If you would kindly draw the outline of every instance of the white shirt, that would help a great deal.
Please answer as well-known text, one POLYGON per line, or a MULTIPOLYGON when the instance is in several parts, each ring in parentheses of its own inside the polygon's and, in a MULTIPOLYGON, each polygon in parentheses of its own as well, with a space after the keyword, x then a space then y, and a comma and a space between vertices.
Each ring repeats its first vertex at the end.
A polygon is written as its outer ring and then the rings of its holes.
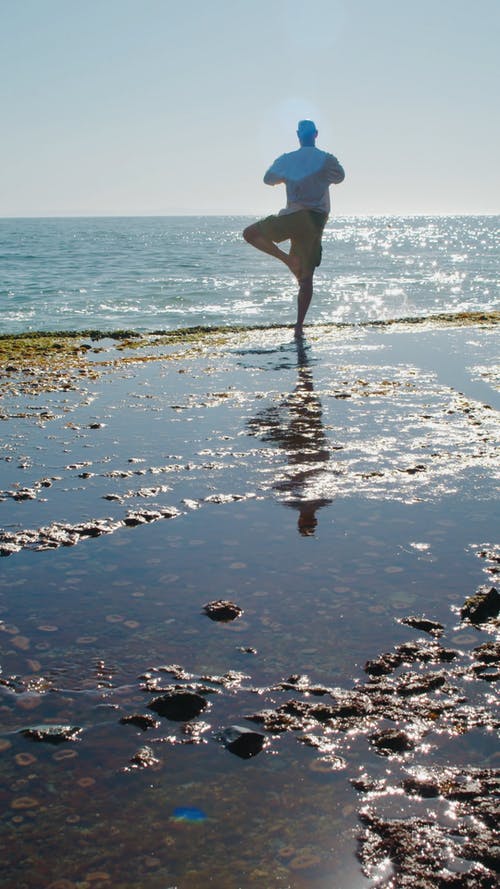
POLYGON ((264 176, 264 182, 269 185, 274 185, 282 183, 286 184, 287 205, 278 215, 291 213, 303 209, 314 210, 328 214, 330 210, 329 185, 341 183, 345 177, 344 171, 336 157, 313 146, 305 146, 293 152, 284 154, 277 158, 264 176))

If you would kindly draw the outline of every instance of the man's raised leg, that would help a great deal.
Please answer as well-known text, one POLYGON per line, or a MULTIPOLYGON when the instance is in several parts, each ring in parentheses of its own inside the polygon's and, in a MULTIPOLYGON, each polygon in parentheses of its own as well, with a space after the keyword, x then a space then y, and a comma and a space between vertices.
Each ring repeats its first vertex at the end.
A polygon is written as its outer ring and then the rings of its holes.
POLYGON ((252 224, 243 231, 243 238, 250 244, 261 251, 278 259, 286 265, 299 281, 300 279, 300 259, 295 255, 291 255, 280 249, 277 244, 263 234, 258 224, 252 224))

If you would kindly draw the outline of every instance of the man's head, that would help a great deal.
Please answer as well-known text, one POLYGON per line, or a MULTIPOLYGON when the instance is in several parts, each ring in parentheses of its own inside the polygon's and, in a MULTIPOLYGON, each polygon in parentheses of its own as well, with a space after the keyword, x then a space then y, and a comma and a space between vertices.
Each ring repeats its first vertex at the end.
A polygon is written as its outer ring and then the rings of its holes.
POLYGON ((311 120, 302 120, 298 122, 297 135, 301 146, 303 147, 314 146, 318 133, 315 123, 311 120))

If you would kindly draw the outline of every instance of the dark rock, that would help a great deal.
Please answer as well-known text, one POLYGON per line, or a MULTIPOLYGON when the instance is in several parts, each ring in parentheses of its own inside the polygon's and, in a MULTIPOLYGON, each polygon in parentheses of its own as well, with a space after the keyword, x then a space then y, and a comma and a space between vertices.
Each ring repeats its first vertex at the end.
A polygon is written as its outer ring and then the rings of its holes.
POLYGON ((68 529, 76 533, 82 537, 97 537, 110 532, 114 528, 110 528, 105 520, 94 520, 92 521, 78 524, 68 529))
POLYGON ((482 863, 485 867, 489 868, 500 875, 500 843, 493 836, 480 837, 476 836, 464 844, 463 851, 463 856, 468 859, 482 863))
POLYGON ((203 609, 206 615, 215 621, 226 622, 234 620, 243 613, 243 609, 234 603, 224 600, 216 600, 206 604, 203 609))
POLYGON ((181 514, 179 512, 175 507, 163 507, 155 510, 129 510, 124 520, 124 524, 127 526, 132 527, 148 523, 155 522, 161 519, 174 518, 181 514))
POLYGON ((369 675, 377 677, 387 675, 393 672, 402 662, 399 656, 394 651, 380 655, 379 657, 370 660, 365 663, 364 669, 369 675))
POLYGON ((369 778, 367 774, 357 779, 351 779, 350 782, 353 787, 359 792, 364 793, 382 793, 386 788, 386 782, 381 779, 378 780, 369 778))
POLYGON ((367 661, 364 668, 366 672, 373 676, 383 676, 392 672, 404 663, 427 662, 448 662, 458 657, 458 652, 444 648, 436 642, 407 642, 396 647, 393 652, 386 653, 375 659, 367 661))
POLYGON ((297 691, 316 696, 323 696, 331 693, 332 689, 326 686, 311 684, 309 677, 307 675, 293 674, 278 684, 277 689, 297 691))
POLYGON ((37 496, 36 490, 32 489, 22 489, 15 492, 11 495, 14 500, 18 501, 35 500, 37 496))
POLYGON ((370 697, 362 692, 357 690, 351 690, 335 689, 330 692, 333 702, 333 715, 335 719, 347 720, 359 718, 367 716, 373 712, 373 703, 370 697))
POLYGON ((399 471, 412 475, 417 473, 420 472, 426 471, 426 466, 423 464, 417 464, 417 465, 413 467, 409 467, 399 471))
POLYGON ((34 741, 55 744, 72 741, 76 740, 82 729, 78 727, 66 725, 59 725, 39 724, 20 731, 22 735, 34 741))
POLYGON ((156 697, 149 702, 148 707, 160 716, 176 721, 187 722, 200 714, 208 705, 206 699, 199 694, 188 691, 173 691, 156 697))
POLYGON ((476 660, 489 664, 496 664, 500 663, 500 642, 486 642, 474 649, 473 654, 476 660))
POLYGON ((189 680, 193 678, 193 675, 185 670, 182 666, 175 664, 170 664, 168 665, 161 665, 156 668, 155 669, 159 672, 170 674, 172 674, 175 679, 182 680, 189 680))
POLYGON ((491 889, 494 885, 492 882, 492 873, 488 869, 486 872, 482 866, 474 866, 469 871, 461 873, 447 873, 440 876, 439 882, 433 884, 439 889, 491 889))
POLYGON ((221 739, 228 750, 234 754, 244 759, 248 759, 253 757, 260 753, 264 746, 266 740, 265 735, 244 727, 233 725, 223 730, 221 734, 221 739))
POLYGON ((133 527, 157 520, 161 517, 159 512, 150 510, 145 511, 129 511, 124 520, 125 526, 133 527))
POLYGON ((477 593, 467 599, 462 607, 460 612, 462 619, 467 618, 472 624, 480 624, 497 617, 500 611, 500 595, 495 587, 482 586, 477 593))
POLYGON ((300 730, 305 727, 303 719, 297 717, 284 712, 280 712, 271 709, 267 709, 244 717, 248 720, 260 723, 264 726, 265 730, 271 733, 282 733, 287 731, 300 730))
POLYGON ((425 798, 434 798, 440 796, 440 787, 438 781, 431 778, 420 779, 412 776, 404 780, 403 787, 406 792, 411 795, 416 795, 425 798))
POLYGON ((409 617, 401 619, 401 623, 423 631, 437 637, 441 636, 444 629, 443 625, 435 621, 430 620, 424 617, 410 616, 409 617))
POLYGON ((0 556, 7 557, 11 555, 20 551, 21 547, 17 545, 13 542, 1 541, 0 544, 0 556))
POLYGON ((292 700, 282 705, 278 708, 278 712, 283 712, 289 715, 301 718, 306 722, 312 720, 322 723, 330 722, 337 714, 337 710, 335 706, 324 703, 318 704, 311 704, 300 701, 292 700))
POLYGON ((142 729, 144 731, 148 729, 157 727, 159 724, 152 716, 139 714, 135 714, 123 717, 119 720, 121 724, 130 724, 142 729))
POLYGON ((39 530, 41 544, 47 543, 51 544, 55 547, 62 546, 70 546, 75 544, 79 540, 79 535, 69 527, 53 525, 39 530))
POLYGON ((125 768, 124 771, 140 770, 148 768, 153 768, 157 767, 161 764, 161 760, 157 757, 155 755, 150 747, 144 746, 138 750, 130 760, 130 766, 125 768))
MULTIPOLYGON (((222 675, 204 675, 199 678, 205 682, 209 682, 227 688, 235 689, 241 687, 243 680, 252 678, 248 675, 238 671, 230 670, 222 675)), ((216 692, 213 688, 198 685, 196 688, 204 694, 216 692)))
POLYGON ((445 683, 447 677, 442 673, 435 673, 419 674, 411 673, 401 677, 397 687, 397 693, 402 696, 408 696, 424 694, 428 692, 442 687, 445 683))
POLYGON ((476 676, 486 681, 490 682, 494 682, 500 680, 500 670, 492 664, 478 664, 473 666, 473 671, 476 676))
POLYGON ((370 739, 379 752, 383 755, 389 755, 392 753, 401 753, 414 749, 415 743, 405 731, 394 729, 384 729, 370 735, 370 739))

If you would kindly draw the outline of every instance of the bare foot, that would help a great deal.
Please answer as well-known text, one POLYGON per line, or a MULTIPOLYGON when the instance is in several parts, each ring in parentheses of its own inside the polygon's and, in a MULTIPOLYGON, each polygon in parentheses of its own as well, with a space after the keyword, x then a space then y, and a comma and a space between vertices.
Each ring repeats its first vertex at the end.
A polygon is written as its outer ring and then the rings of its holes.
POLYGON ((290 270, 299 282, 300 281, 301 273, 301 264, 300 260, 298 256, 289 255, 287 264, 290 270))
POLYGON ((304 334, 302 326, 296 325, 294 327, 294 338, 297 339, 302 339, 304 336, 304 334))

